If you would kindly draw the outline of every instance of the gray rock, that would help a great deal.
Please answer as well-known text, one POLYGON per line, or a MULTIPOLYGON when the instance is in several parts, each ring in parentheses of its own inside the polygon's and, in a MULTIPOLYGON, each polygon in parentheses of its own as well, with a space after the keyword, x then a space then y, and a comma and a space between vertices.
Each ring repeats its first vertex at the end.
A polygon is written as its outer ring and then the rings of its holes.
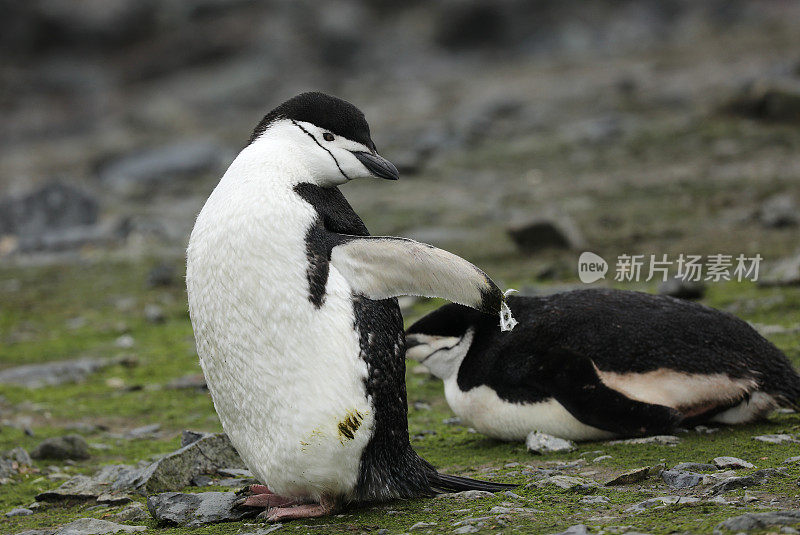
POLYGON ((579 477, 563 475, 554 475, 529 483, 526 487, 531 485, 535 487, 542 488, 550 486, 554 486, 561 489, 566 490, 581 492, 596 488, 598 485, 593 481, 579 477))
POLYGON ((81 518, 65 525, 55 530, 54 535, 100 535, 120 533, 132 533, 146 531, 147 526, 130 526, 93 518, 81 518))
POLYGON ((690 488, 694 487, 701 483, 703 479, 702 474, 686 471, 673 469, 671 470, 664 470, 661 474, 662 479, 667 486, 677 489, 690 488))
POLYGON ((607 482, 606 486, 628 485, 637 483, 643 481, 649 477, 650 473, 650 467, 641 467, 624 473, 607 482))
POLYGON ((512 225, 508 227, 507 232, 518 248, 523 252, 532 253, 547 249, 579 249, 583 247, 584 241, 575 224, 568 218, 562 216, 559 220, 538 217, 525 222, 512 225))
POLYGON ((32 465, 32 461, 30 455, 22 447, 17 447, 0 454, 0 479, 7 479, 19 473, 32 465))
POLYGON ((62 230, 68 228, 93 225, 97 222, 98 210, 97 201, 86 193, 62 182, 52 182, 26 195, 19 197, 11 197, 0 200, 0 235, 9 234, 24 236, 37 236, 52 230, 62 230))
POLYGON ((780 526, 800 524, 800 510, 783 511, 760 513, 750 513, 730 518, 718 524, 715 528, 714 533, 723 533, 723 530, 735 532, 758 530, 762 530, 774 526, 780 526))
POLYGON ((475 533, 479 532, 479 528, 473 525, 466 525, 455 528, 453 531, 454 534, 461 535, 475 533))
POLYGON ((725 104, 724 109, 739 114, 767 121, 788 122, 796 123, 800 121, 800 83, 794 79, 777 79, 775 80, 758 80, 747 85, 733 98, 725 104))
POLYGON ((786 477, 785 473, 776 469, 761 469, 747 476, 737 477, 730 477, 712 486, 708 491, 709 494, 714 495, 741 488, 747 488, 764 484, 772 477, 786 477))
POLYGON ((670 496, 666 496, 662 497, 658 497, 645 500, 627 508, 625 511, 631 513, 637 513, 645 511, 652 508, 664 507, 669 505, 693 503, 697 503, 701 500, 696 497, 670 496))
POLYGON ((673 467, 673 470, 680 471, 687 471, 691 472, 696 471, 709 471, 718 469, 714 464, 703 463, 687 462, 683 462, 685 463, 680 463, 673 467))
POLYGON ((155 304, 147 304, 144 309, 144 314, 145 318, 149 323, 158 324, 165 322, 165 316, 163 310, 159 305, 155 304))
POLYGON ((574 451, 577 448, 574 442, 550 435, 536 431, 533 431, 527 436, 526 445, 528 451, 537 454, 557 453, 574 451))
POLYGON ((169 381, 165 386, 169 389, 189 389, 204 390, 208 388, 203 374, 188 374, 169 381))
POLYGON ((794 457, 787 458, 784 462, 784 464, 789 464, 800 463, 800 456, 792 456, 794 457))
POLYGON ((142 439, 153 438, 157 434, 161 427, 159 423, 142 426, 132 429, 124 433, 124 438, 131 439, 142 439))
POLYGON ((588 535, 591 533, 585 524, 579 524, 568 527, 565 531, 553 535, 588 535))
POLYGON ((114 485, 114 490, 131 490, 145 494, 167 491, 171 489, 177 489, 189 486, 195 476, 203 474, 213 474, 220 468, 246 468, 225 434, 214 434, 205 436, 165 456, 143 469, 118 480, 114 485))
POLYGON ((106 367, 120 363, 120 359, 81 358, 73 360, 59 361, 50 363, 26 365, 10 368, 0 371, 0 384, 6 384, 19 385, 28 388, 39 388, 45 386, 52 386, 83 381, 91 374, 106 367))
POLYGON ((759 221, 764 227, 771 228, 781 228, 797 226, 800 221, 800 209, 791 195, 785 194, 779 194, 768 199, 763 203, 759 211, 758 216, 759 221))
POLYGON ((713 463, 717 468, 722 470, 727 469, 733 469, 756 468, 753 464, 741 459, 734 457, 723 456, 721 457, 717 457, 712 460, 713 463))
POLYGON ((153 518, 161 524, 168 524, 192 527, 213 523, 238 520, 255 515, 258 511, 252 508, 238 508, 234 505, 239 498, 235 492, 207 492, 195 494, 189 494, 174 492, 150 495, 147 500, 147 506, 153 518))
POLYGON ((122 522, 143 522, 149 520, 151 517, 145 505, 139 502, 134 502, 129 504, 123 509, 112 515, 112 520, 122 522))
POLYGON ((417 531, 421 531, 426 529, 435 527, 438 524, 431 522, 417 522, 408 529, 412 532, 417 531))
POLYGON ((443 494, 438 495, 435 499, 445 499, 468 500, 474 500, 494 497, 493 493, 487 491, 473 490, 459 492, 443 494))
POLYGON ((799 440, 792 436, 787 434, 770 434, 768 435, 753 436, 754 440, 772 444, 800 443, 800 440, 799 440))
POLYGON ((705 296, 706 287, 704 283, 700 281, 688 281, 683 278, 673 277, 659 284, 658 291, 659 295, 665 295, 683 299, 687 299, 692 300, 701 299, 705 296))
POLYGON ((213 434, 200 431, 184 430, 183 429, 181 437, 181 447, 187 446, 205 437, 211 436, 213 434))
POLYGON ((84 460, 90 458, 89 447, 85 439, 79 435, 72 434, 64 436, 49 438, 37 445, 31 453, 31 457, 35 459, 76 460, 84 460))
POLYGON ((598 496, 586 496, 581 499, 581 503, 591 505, 606 504, 610 502, 610 499, 605 496, 596 495, 598 496))
POLYGON ((800 284, 800 254, 794 256, 781 259, 774 263, 764 276, 759 278, 758 283, 763 286, 781 286, 796 285, 800 284))
POLYGON ((139 472, 138 468, 127 465, 108 465, 103 467, 93 476, 75 475, 55 489, 43 492, 36 496, 36 500, 50 502, 64 500, 89 500, 96 499, 102 495, 112 495, 128 489, 115 489, 114 485, 119 481, 129 479, 139 472))
POLYGON ((609 441, 607 444, 612 445, 639 445, 646 444, 669 445, 677 445, 682 441, 679 437, 671 435, 657 435, 654 436, 630 439, 609 441))
POLYGON ((132 153, 103 165, 98 175, 103 184, 121 194, 131 195, 152 193, 153 189, 174 187, 176 182, 220 171, 223 163, 227 156, 227 151, 212 143, 205 141, 189 141, 132 153))
POLYGON ((34 514, 33 510, 26 508, 15 508, 5 513, 5 517, 28 516, 34 514))

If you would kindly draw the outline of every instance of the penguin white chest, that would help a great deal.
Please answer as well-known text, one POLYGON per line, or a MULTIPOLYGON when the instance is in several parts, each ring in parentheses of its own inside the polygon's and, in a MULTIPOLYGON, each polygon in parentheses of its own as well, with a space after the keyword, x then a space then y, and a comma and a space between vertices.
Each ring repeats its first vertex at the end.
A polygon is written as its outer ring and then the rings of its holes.
POLYGON ((276 493, 319 500, 323 494, 349 495, 356 485, 362 451, 371 436, 374 415, 365 391, 366 363, 361 359, 349 285, 332 266, 329 273, 324 304, 318 308, 310 302, 305 236, 318 214, 289 188, 265 188, 264 184, 244 183, 229 176, 236 167, 235 161, 198 217, 187 252, 187 284, 190 311, 200 359, 221 423, 250 470, 276 493))

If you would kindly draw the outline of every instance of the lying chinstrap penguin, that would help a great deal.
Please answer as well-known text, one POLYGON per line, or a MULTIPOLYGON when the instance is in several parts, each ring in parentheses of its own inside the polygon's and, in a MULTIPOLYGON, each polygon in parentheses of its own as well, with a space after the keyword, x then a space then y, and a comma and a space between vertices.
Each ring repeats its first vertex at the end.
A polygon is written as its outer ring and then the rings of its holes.
POLYGON ((511 333, 500 333, 487 318, 460 305, 446 305, 420 319, 407 330, 407 356, 426 365, 432 374, 442 379, 448 404, 463 421, 486 435, 506 440, 523 440, 533 430, 573 440, 587 440, 664 433, 678 426, 690 426, 705 422, 733 424, 755 421, 779 406, 797 408, 800 398, 800 378, 783 353, 746 323, 729 314, 693 302, 630 291, 588 289, 538 297, 510 297, 508 303, 519 324, 511 333))
MULTIPOLYGON (((268 508, 269 521, 322 516, 349 504, 417 497, 470 489, 496 491, 509 486, 441 474, 414 452, 408 438, 403 323, 395 295, 411 294, 442 297, 485 312, 498 329, 498 314, 504 313, 505 296, 484 272, 460 257, 437 248, 402 238, 372 236, 336 186, 357 178, 374 177, 397 180, 397 168, 378 154, 363 114, 351 103, 320 93, 305 93, 285 102, 266 115, 216 187, 197 218, 187 250, 187 286, 190 312, 200 360, 221 423, 246 465, 264 485, 254 485, 242 505, 268 508)), ((514 323, 507 311, 502 318, 508 326, 514 323)))

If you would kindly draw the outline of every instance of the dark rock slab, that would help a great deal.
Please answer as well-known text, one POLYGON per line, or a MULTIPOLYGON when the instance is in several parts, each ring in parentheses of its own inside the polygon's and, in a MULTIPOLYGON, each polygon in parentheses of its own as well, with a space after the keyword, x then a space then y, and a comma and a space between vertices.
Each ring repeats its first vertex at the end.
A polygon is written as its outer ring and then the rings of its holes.
POLYGON ((85 439, 79 435, 72 434, 64 436, 49 438, 37 445, 31 453, 31 457, 35 459, 76 460, 84 460, 90 458, 89 447, 85 439))
POLYGON ((190 485, 195 477, 202 474, 213 474, 220 468, 247 468, 225 434, 214 434, 205 436, 165 456, 139 471, 117 480, 113 486, 114 490, 130 490, 141 493, 147 494, 183 488, 190 485))
POLYGON ((767 79, 753 82, 744 87, 741 91, 724 106, 725 110, 760 120, 791 123, 800 123, 800 82, 794 79, 767 79))
POLYGON ((235 503, 239 498, 235 492, 206 492, 194 494, 190 494, 175 492, 168 492, 149 496, 147 500, 147 506, 151 514, 160 524, 177 525, 191 527, 201 526, 206 524, 238 520, 256 515, 258 511, 252 508, 236 507, 235 503))
POLYGON ((740 532, 744 531, 761 530, 774 526, 783 526, 800 524, 800 510, 783 511, 760 513, 750 513, 730 518, 718 524, 715 528, 714 533, 722 533, 725 531, 740 532))
POLYGON ((692 472, 672 469, 673 470, 664 470, 661 474, 662 479, 669 487, 677 489, 690 488, 694 487, 701 483, 704 475, 692 472))

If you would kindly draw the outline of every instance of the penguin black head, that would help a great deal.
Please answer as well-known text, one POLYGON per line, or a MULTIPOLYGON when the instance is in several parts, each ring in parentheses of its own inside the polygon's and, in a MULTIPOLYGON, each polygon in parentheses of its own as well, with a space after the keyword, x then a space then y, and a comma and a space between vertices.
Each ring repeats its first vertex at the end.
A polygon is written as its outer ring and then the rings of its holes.
POLYGON ((251 147, 266 143, 283 145, 282 149, 303 163, 308 174, 305 181, 313 180, 319 186, 335 186, 357 178, 374 177, 395 180, 399 178, 398 170, 393 164, 379 155, 371 136, 369 126, 363 113, 354 105, 344 100, 318 92, 307 92, 296 96, 284 102, 267 114, 254 130, 249 142, 251 147))
POLYGON ((447 304, 418 320, 406 330, 406 357, 426 365, 434 375, 442 379, 446 379, 456 373, 471 344, 477 325, 485 320, 484 315, 476 310, 457 304, 447 304))

